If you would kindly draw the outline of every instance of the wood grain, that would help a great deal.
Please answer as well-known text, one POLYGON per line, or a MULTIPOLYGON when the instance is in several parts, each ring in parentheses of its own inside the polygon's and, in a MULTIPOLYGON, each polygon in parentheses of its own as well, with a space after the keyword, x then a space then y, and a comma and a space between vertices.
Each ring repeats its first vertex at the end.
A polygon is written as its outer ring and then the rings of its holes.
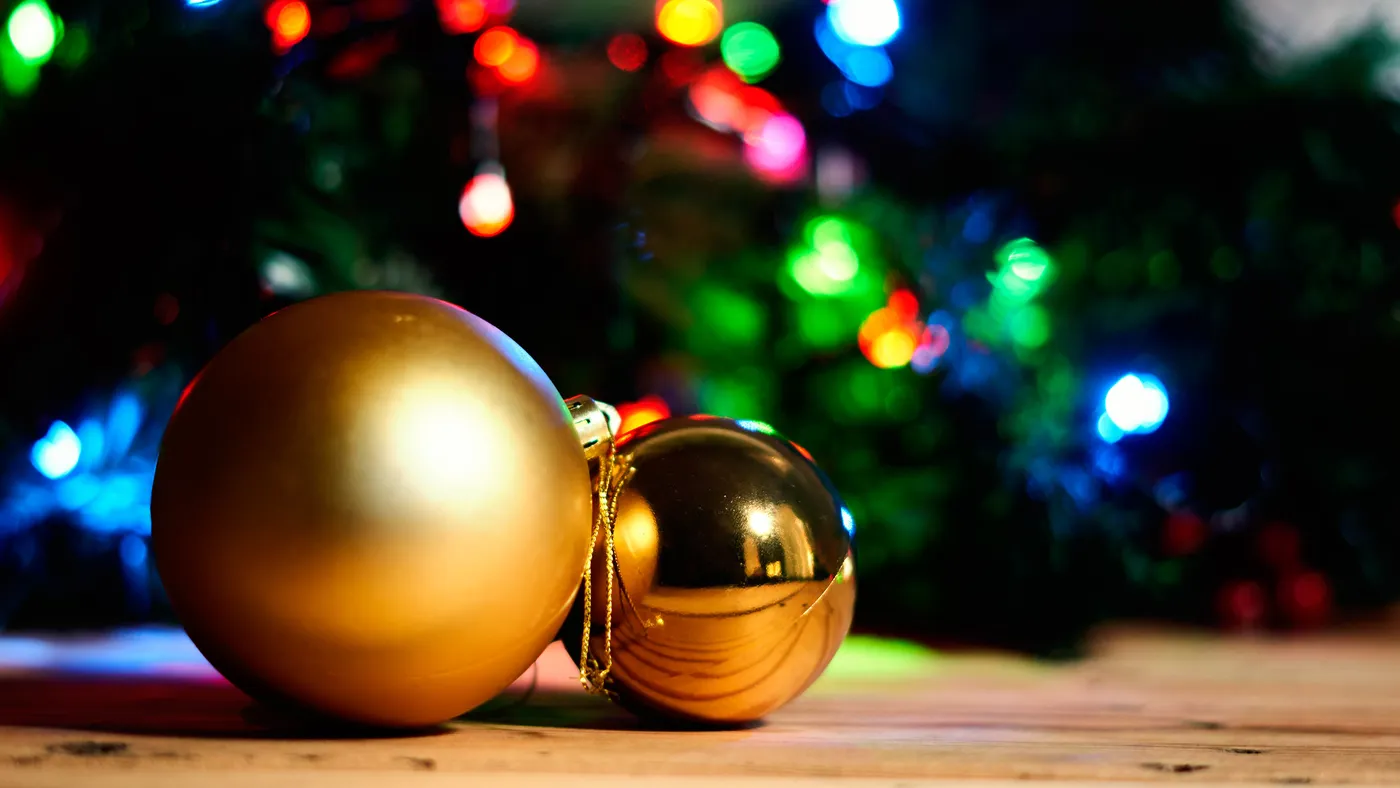
POLYGON ((189 656, 106 667, 71 655, 119 653, 120 639, 24 641, 0 638, 0 786, 290 786, 484 785, 529 788, 536 786, 829 786, 1020 785, 1036 780, 1118 785, 1400 785, 1400 628, 1389 626, 1298 639, 1247 639, 1125 628, 1103 632, 1084 661, 1053 666, 1013 655, 898 652, 898 658, 871 658, 872 642, 858 640, 805 696, 757 727, 734 731, 655 730, 574 688, 568 658, 557 645, 503 697, 462 721, 414 735, 376 738, 308 728, 269 716, 189 656))

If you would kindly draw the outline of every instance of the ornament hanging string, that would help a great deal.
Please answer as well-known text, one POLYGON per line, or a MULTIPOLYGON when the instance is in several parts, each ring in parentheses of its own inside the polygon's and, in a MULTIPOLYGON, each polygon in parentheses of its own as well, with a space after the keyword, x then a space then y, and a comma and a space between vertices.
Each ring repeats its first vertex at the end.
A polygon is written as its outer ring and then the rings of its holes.
POLYGON ((617 468, 615 444, 612 427, 607 425, 608 450, 600 460, 596 494, 596 507, 590 543, 591 547, 583 569, 583 621, 579 662, 579 681, 587 693, 611 697, 612 693, 607 686, 608 676, 612 666, 612 639, 616 565, 614 535, 618 498, 631 472, 617 468), (592 604, 593 574, 592 567, 593 551, 602 537, 605 558, 602 570, 606 578, 606 602, 604 648, 601 662, 595 657, 590 657, 590 647, 593 634, 592 604))

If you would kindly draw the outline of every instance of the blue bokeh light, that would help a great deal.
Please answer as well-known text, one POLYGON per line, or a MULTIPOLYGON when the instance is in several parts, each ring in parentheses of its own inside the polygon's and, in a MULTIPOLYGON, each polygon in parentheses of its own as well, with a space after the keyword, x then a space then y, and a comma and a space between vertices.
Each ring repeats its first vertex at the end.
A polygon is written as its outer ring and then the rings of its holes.
POLYGON ((994 228, 992 216, 989 211, 982 207, 973 211, 964 222, 962 233, 964 240, 974 244, 986 244, 990 239, 994 228))
POLYGON ((34 467, 48 479, 60 479, 72 472, 77 465, 82 453, 82 445, 78 435, 68 424, 62 421, 55 421, 44 437, 35 442, 31 451, 31 461, 34 467))
POLYGON ((1165 387, 1155 376, 1142 374, 1127 374, 1122 377, 1108 390, 1104 400, 1105 414, 1115 427, 1125 433, 1145 434, 1155 431, 1165 419, 1169 410, 1169 401, 1165 387))
POLYGON ((834 31, 843 41, 855 45, 869 47, 882 46, 890 41, 899 33, 901 26, 900 12, 896 0, 831 0, 827 10, 827 18, 834 31))
POLYGON ((842 39, 833 29, 827 17, 818 17, 815 27, 815 37, 822 51, 850 82, 869 88, 878 88, 889 82, 893 75, 893 65, 885 51, 879 47, 856 45, 842 39))
POLYGON ((867 87, 879 87, 889 82, 893 75, 893 67, 891 61, 883 50, 878 48, 860 48, 852 51, 842 62, 836 64, 849 80, 855 84, 867 87))
POLYGON ((143 538, 133 533, 128 533, 121 541, 119 551, 122 562, 130 569, 136 570, 145 567, 148 554, 148 549, 143 538))
POLYGON ((1096 426, 1097 433, 1101 439, 1108 443, 1115 443, 1123 438, 1125 433, 1121 429, 1116 426, 1106 412, 1099 416, 1096 426))
MULTIPOLYGON (((29 457, 38 475, 17 477, 7 488, 0 488, 0 535, 21 532, 52 517, 61 517, 92 533, 150 533, 150 495, 160 434, 158 429, 164 418, 150 419, 151 404, 132 391, 122 391, 78 420, 76 431, 63 421, 55 421, 46 435, 34 443, 29 457)), ((160 398, 172 405, 179 389, 172 377, 169 390, 160 398)), ((127 545, 128 557, 136 549, 127 545)))

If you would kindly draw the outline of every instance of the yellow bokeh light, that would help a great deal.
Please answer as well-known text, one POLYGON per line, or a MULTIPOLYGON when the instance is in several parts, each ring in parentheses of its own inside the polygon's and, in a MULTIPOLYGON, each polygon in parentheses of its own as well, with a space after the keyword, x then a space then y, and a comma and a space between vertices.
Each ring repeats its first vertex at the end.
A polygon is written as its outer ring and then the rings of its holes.
POLYGON ((910 362, 917 347, 916 338, 904 330, 895 329, 885 332, 874 338, 867 348, 867 357, 875 366, 886 369, 903 367, 910 362))
POLYGON ((716 0, 663 0, 657 11, 657 27, 662 36, 676 44, 684 46, 699 46, 709 42, 718 36, 723 26, 722 14, 716 0))

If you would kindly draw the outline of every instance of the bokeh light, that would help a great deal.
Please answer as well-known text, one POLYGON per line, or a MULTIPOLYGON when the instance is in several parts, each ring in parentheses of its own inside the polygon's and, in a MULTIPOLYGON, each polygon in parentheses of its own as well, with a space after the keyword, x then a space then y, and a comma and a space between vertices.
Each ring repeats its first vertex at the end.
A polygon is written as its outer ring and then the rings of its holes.
POLYGON ((515 85, 522 84, 532 79, 538 71, 540 59, 538 48, 534 43, 527 40, 520 39, 509 57, 497 67, 497 74, 504 83, 515 85))
MULTIPOLYGON (((1125 434, 1135 433, 1140 434, 1153 432, 1163 423, 1169 411, 1169 401, 1165 387, 1155 376, 1143 374, 1126 374, 1111 386, 1104 398, 1104 414, 1115 428, 1125 434)), ((1099 428, 1100 434, 1104 437, 1105 428, 1101 420, 1099 428)))
POLYGON ((645 64, 648 57, 648 51, 645 41, 638 35, 630 33, 624 33, 613 37, 608 44, 607 53, 610 62, 619 69, 630 72, 638 70, 645 64))
POLYGON ((311 15, 307 4, 301 0, 279 0, 268 7, 264 20, 273 33, 274 45, 277 49, 284 51, 294 46, 306 37, 311 27, 311 15))
POLYGON ((316 285, 309 266, 303 261, 284 252, 278 251, 267 256, 260 265, 259 275, 262 288, 270 293, 291 298, 306 298, 316 293, 316 285))
POLYGON ((840 38, 850 44, 866 47, 879 47, 891 41, 899 32, 901 25, 900 11, 895 0, 830 0, 827 11, 827 17, 833 29, 840 38))
MULTIPOLYGON (((870 288, 870 276, 862 274, 862 265, 856 242, 857 236, 862 228, 837 215, 819 215, 808 221, 804 228, 804 244, 797 244, 789 251, 785 274, 806 295, 822 298, 845 297, 870 288)), ((804 333, 825 338, 831 336, 828 328, 843 332, 850 330, 834 328, 845 323, 837 313, 820 310, 807 310, 800 315, 804 333)), ((819 341, 818 345, 832 345, 830 341, 819 341)))
POLYGON ((947 328, 940 324, 935 323, 927 326, 924 331, 910 361, 911 369, 920 374, 926 374, 936 368, 939 363, 946 353, 951 343, 951 337, 947 328))
POLYGON ((1038 282, 1045 278, 1050 271, 1052 263, 1050 256, 1030 238, 1022 238, 1007 243, 997 253, 998 262, 1018 278, 1027 282, 1038 282))
POLYGON ((482 237, 490 237, 498 235, 510 225, 514 217, 514 207, 510 188, 504 176, 497 172, 487 171, 474 176, 465 187, 459 202, 459 215, 464 225, 472 234, 482 237))
POLYGON ((716 0, 664 0, 658 5, 656 17, 657 28, 661 35, 671 42, 683 46, 698 46, 708 43, 718 36, 722 27, 722 13, 716 0))
POLYGON ((916 318, 918 309, 917 297, 910 290, 900 289, 891 294, 888 300, 888 307, 900 321, 911 321, 916 318))
POLYGON ((858 343, 862 352, 874 366, 884 369, 892 369, 910 365, 927 333, 925 328, 917 319, 918 302, 913 293, 907 290, 898 290, 890 296, 886 306, 872 312, 861 325, 858 336, 858 343))
POLYGON ((437 0, 437 7, 441 24, 445 32, 452 35, 458 35, 473 32, 481 28, 488 16, 488 11, 484 0, 437 0))
POLYGON ((853 193, 861 175, 861 167, 855 156, 846 148, 835 146, 828 146, 818 151, 816 157, 815 178, 818 195, 825 203, 835 203, 846 199, 853 193))
POLYGON ((499 67, 512 58, 521 41, 520 36, 512 29, 508 27, 494 27, 480 34, 473 48, 475 58, 481 65, 494 68, 499 67))
MULTIPOLYGON (((856 45, 843 39, 834 31, 826 15, 817 20, 815 31, 817 41, 823 52, 850 82, 869 88, 878 88, 889 82, 893 75, 893 65, 883 48, 856 45)), ((824 100, 828 103, 836 101, 833 96, 824 100)), ((849 102, 848 96, 842 99, 849 102)))
POLYGON ((1051 334, 1049 314, 1042 306, 1032 304, 1014 310, 1007 319, 1008 331, 1013 342, 1022 347, 1030 349, 1041 347, 1047 343, 1051 334))
POLYGON ((745 159, 758 173, 789 180, 799 174, 806 152, 806 135, 801 123, 790 114, 780 113, 769 117, 758 130, 745 133, 745 159))
POLYGON ((750 83, 759 81, 773 70, 780 60, 780 48, 777 40, 767 28, 755 22, 740 22, 725 31, 721 40, 721 55, 726 66, 741 78, 750 83))
POLYGON ((619 435, 650 423, 670 417, 671 413, 670 408, 664 400, 654 395, 648 395, 635 402, 618 405, 617 410, 622 422, 619 428, 619 435))
POLYGON ((14 8, 9 17, 7 25, 7 33, 11 44, 22 59, 29 63, 39 63, 47 60, 52 54, 60 33, 60 24, 44 0, 26 0, 14 8))
POLYGON ((726 132, 733 131, 743 123, 747 111, 742 101, 732 87, 707 76, 692 83, 687 94, 690 105, 698 119, 717 131, 726 132))
POLYGON ((891 330, 878 335, 863 348, 866 356, 877 367, 888 369, 901 367, 910 363, 917 348, 916 340, 907 331, 891 330))
POLYGON ((78 435, 68 424, 62 421, 55 421, 44 437, 35 442, 31 450, 31 461, 34 467, 48 479, 59 479, 69 474, 77 467, 82 451, 82 445, 78 435))

